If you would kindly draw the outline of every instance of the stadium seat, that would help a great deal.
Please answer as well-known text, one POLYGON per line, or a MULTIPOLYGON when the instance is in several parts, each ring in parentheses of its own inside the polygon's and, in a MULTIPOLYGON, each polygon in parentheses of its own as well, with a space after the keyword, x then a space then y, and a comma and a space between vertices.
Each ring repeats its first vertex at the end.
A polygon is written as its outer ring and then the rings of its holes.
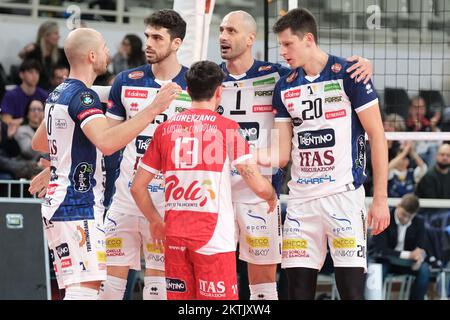
POLYGON ((419 92, 419 96, 420 96, 425 100, 427 107, 427 115, 431 117, 434 113, 435 111, 439 111, 442 112, 446 105, 443 97, 440 91, 436 90, 420 90, 419 92))
POLYGON ((393 300, 393 292, 394 284, 398 284, 400 286, 398 291, 397 300, 408 300, 412 284, 415 277, 411 275, 406 275, 388 274, 385 279, 383 284, 384 300, 393 300))
POLYGON ((384 112, 387 114, 395 113, 401 115, 405 119, 407 119, 408 115, 409 104, 410 100, 408 94, 405 89, 401 88, 385 88, 384 93, 384 112))

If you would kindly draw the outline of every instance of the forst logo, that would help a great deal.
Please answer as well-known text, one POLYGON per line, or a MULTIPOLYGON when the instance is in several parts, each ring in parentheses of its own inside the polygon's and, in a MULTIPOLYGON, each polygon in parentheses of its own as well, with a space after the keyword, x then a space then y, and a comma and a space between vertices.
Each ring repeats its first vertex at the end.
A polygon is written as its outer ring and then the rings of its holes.
POLYGON ((296 90, 291 90, 284 93, 284 99, 289 99, 296 98, 300 97, 301 93, 301 89, 294 89, 296 90))
POLYGON ((239 122, 240 127, 239 132, 240 134, 245 140, 249 142, 258 140, 259 136, 259 123, 255 122, 239 122))
POLYGON ((166 278, 166 290, 172 292, 186 292, 187 290, 185 281, 184 281, 180 279, 170 278, 166 278))
POLYGON ((144 90, 138 90, 126 89, 125 92, 125 98, 132 98, 143 99, 147 99, 148 97, 148 91, 144 90))
POLYGON ((73 176, 73 180, 75 191, 79 192, 84 193, 90 190, 91 184, 91 178, 94 171, 93 168, 92 164, 89 164, 85 162, 82 162, 77 165, 74 171, 73 176))
POLYGON ((258 96, 272 96, 273 94, 273 90, 268 90, 264 91, 255 91, 255 94, 253 95, 258 96))
POLYGON ((213 183, 209 180, 204 180, 201 184, 198 180, 194 180, 187 188, 183 188, 183 186, 180 186, 180 180, 175 176, 173 175, 166 178, 166 189, 165 198, 166 204, 169 200, 176 201, 182 199, 188 201, 197 202, 200 207, 204 207, 208 199, 208 197, 204 194, 203 190, 206 186, 206 191, 208 191, 210 197, 213 201, 216 197, 214 191, 210 187, 213 183))
POLYGON ((325 130, 309 131, 298 132, 298 137, 299 149, 311 149, 322 148, 333 147, 335 144, 335 134, 333 129, 323 129, 325 130))
POLYGON ((149 136, 145 136, 141 135, 142 136, 137 136, 135 144, 136 146, 136 152, 139 154, 145 154, 146 151, 152 139, 153 138, 149 136))
POLYGON ((56 247, 57 253, 59 258, 66 257, 70 255, 70 253, 69 248, 67 243, 64 243, 59 246, 56 247))

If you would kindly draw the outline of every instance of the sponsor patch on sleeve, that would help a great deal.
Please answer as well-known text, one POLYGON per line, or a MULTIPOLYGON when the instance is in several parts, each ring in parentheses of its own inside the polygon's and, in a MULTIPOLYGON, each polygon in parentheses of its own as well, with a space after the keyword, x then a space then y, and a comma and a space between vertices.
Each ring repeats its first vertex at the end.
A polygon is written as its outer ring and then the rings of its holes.
POLYGON ((103 114, 103 112, 101 110, 94 108, 86 110, 85 110, 81 112, 77 115, 78 120, 82 122, 83 121, 87 118, 95 114, 103 114))
POLYGON ((88 107, 93 105, 95 101, 94 95, 93 94, 89 92, 85 92, 80 95, 80 100, 81 104, 88 107))

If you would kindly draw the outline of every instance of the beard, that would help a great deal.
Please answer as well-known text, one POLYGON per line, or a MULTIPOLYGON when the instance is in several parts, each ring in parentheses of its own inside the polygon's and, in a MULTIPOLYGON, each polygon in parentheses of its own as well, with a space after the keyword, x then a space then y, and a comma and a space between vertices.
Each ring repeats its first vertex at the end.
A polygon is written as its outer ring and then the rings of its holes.
POLYGON ((159 54, 157 53, 153 54, 153 56, 154 57, 150 58, 147 56, 146 55, 147 63, 151 64, 155 64, 160 62, 164 60, 171 55, 171 51, 172 50, 168 49, 164 52, 159 54))
POLYGON ((439 169, 444 170, 448 169, 449 167, 450 169, 450 163, 442 163, 436 162, 436 166, 437 165, 439 169))

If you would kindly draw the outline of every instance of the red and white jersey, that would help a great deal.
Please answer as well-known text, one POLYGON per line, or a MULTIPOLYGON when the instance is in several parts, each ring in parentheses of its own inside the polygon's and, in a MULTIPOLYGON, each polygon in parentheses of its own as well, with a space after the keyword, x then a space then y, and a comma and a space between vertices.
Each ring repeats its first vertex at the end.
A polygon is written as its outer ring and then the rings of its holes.
MULTIPOLYGON (((165 111, 157 116, 152 123, 147 126, 141 133, 127 145, 123 151, 120 167, 119 175, 115 183, 115 191, 110 208, 110 211, 125 213, 128 215, 142 215, 130 193, 130 188, 140 160, 148 146, 153 136, 156 127, 174 115, 183 111, 191 106, 191 99, 185 90, 186 84, 184 77, 188 69, 183 66, 179 74, 171 80, 180 85, 183 90, 181 94, 173 101, 165 111)), ((156 95, 161 88, 161 84, 156 80, 149 64, 137 68, 124 71, 117 76, 110 93, 110 102, 105 116, 114 119, 124 121, 134 117, 140 111, 148 107, 153 101, 156 95)), ((156 204, 163 204, 164 183, 162 175, 159 173, 148 187, 149 193, 156 204)), ((158 205, 157 208, 162 210, 162 205, 158 205)))
POLYGON ((190 109, 173 117, 159 126, 156 130, 152 141, 139 165, 146 170, 155 174, 163 172, 165 180, 165 212, 166 236, 190 239, 200 244, 196 252, 207 255, 224 252, 234 251, 236 247, 235 234, 235 224, 231 196, 231 166, 251 158, 248 144, 239 134, 239 125, 234 121, 226 118, 211 110, 197 109, 190 109))

